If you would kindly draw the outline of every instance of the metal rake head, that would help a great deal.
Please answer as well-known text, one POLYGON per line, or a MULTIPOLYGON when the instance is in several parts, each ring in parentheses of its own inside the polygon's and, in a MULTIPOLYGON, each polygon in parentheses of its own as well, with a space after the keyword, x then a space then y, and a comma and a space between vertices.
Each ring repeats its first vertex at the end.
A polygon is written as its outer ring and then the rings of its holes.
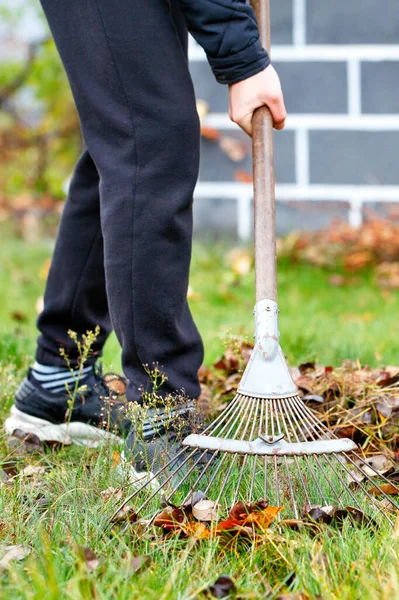
POLYGON ((353 507, 368 513, 379 513, 392 522, 388 509, 399 510, 399 505, 384 489, 375 487, 374 475, 390 485, 390 491, 399 493, 399 489, 357 453, 357 446, 352 440, 335 436, 303 402, 293 381, 279 343, 277 302, 263 299, 257 303, 254 310, 255 318, 256 343, 240 383, 237 394, 224 411, 200 434, 191 434, 183 440, 181 448, 176 453, 176 447, 155 474, 151 475, 129 496, 124 505, 134 498, 138 505, 137 513, 153 512, 161 494, 164 503, 179 506, 189 502, 195 493, 201 491, 222 510, 229 511, 237 501, 251 502, 262 499, 278 507, 284 505, 283 517, 297 519, 315 506, 353 507))
POLYGON ((161 494, 164 503, 179 506, 188 502, 195 492, 201 491, 220 507, 221 512, 229 511, 236 502, 266 499, 271 505, 284 506, 282 517, 298 519, 315 506, 354 507, 374 516, 379 512, 391 522, 388 509, 399 510, 399 505, 380 487, 382 503, 376 497, 372 472, 386 483, 393 484, 356 453, 356 444, 350 440, 337 438, 323 425, 297 395, 284 398, 258 398, 238 393, 228 406, 201 435, 192 434, 184 440, 181 450, 144 483, 137 488, 125 503, 134 498, 139 502, 138 513, 153 514, 161 494), (369 493, 372 485, 375 493, 369 493))

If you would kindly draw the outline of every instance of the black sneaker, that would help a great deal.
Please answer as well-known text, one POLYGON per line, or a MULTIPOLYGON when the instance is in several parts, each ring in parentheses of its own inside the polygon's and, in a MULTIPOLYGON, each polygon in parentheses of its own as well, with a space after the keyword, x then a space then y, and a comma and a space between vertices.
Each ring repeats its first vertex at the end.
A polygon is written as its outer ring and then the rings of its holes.
POLYGON ((181 448, 180 441, 191 432, 198 430, 200 420, 193 401, 185 400, 166 407, 162 406, 148 409, 137 406, 139 414, 137 419, 132 418, 133 411, 129 410, 129 404, 125 398, 125 380, 113 374, 102 375, 101 369, 94 368, 92 373, 86 378, 84 391, 78 393, 71 407, 67 393, 61 394, 48 393, 33 377, 30 370, 15 394, 15 403, 11 408, 11 413, 4 425, 6 434, 11 437, 18 430, 19 436, 23 433, 36 435, 41 441, 48 442, 52 441, 96 447, 106 440, 122 443, 127 436, 125 457, 139 471, 152 471, 155 462, 159 465, 160 456, 166 457, 174 455, 181 448))
POLYGON ((103 376, 101 369, 93 368, 93 372, 84 380, 84 391, 79 391, 72 405, 68 393, 55 394, 47 392, 33 377, 30 370, 16 392, 15 397, 15 403, 11 408, 11 413, 5 422, 5 430, 8 436, 12 436, 15 430, 34 434, 42 441, 57 441, 63 443, 73 443, 95 447, 108 439, 119 441, 128 434, 131 428, 131 423, 125 416, 124 410, 126 403, 124 395, 125 385, 123 378, 111 374, 103 376))

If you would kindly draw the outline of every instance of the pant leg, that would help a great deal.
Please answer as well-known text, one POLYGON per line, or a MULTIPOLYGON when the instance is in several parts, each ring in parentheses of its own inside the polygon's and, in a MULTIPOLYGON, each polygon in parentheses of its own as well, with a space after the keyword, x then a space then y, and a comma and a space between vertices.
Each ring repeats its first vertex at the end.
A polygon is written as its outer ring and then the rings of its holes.
POLYGON ((63 212, 45 291, 44 308, 38 319, 38 327, 41 333, 38 339, 36 359, 44 364, 65 366, 65 361, 60 354, 61 346, 66 352, 74 366, 78 359, 76 345, 69 337, 67 332, 71 329, 81 335, 99 325, 101 333, 92 347, 93 353, 88 362, 94 362, 101 353, 102 348, 111 329, 105 285, 103 242, 100 219, 99 178, 97 169, 88 151, 85 149, 76 166, 63 212))
POLYGON ((197 372, 203 358, 203 346, 189 310, 186 298, 191 250, 192 226, 192 196, 198 173, 199 155, 199 125, 193 89, 185 56, 182 21, 176 0, 88 0, 41 0, 68 75, 80 118, 85 141, 100 174, 100 207, 107 292, 111 321, 122 347, 122 365, 129 382, 128 399, 139 399, 143 387, 148 389, 148 377, 143 366, 158 363, 169 378, 163 390, 170 393, 183 388, 190 397, 196 397, 200 391, 197 372))

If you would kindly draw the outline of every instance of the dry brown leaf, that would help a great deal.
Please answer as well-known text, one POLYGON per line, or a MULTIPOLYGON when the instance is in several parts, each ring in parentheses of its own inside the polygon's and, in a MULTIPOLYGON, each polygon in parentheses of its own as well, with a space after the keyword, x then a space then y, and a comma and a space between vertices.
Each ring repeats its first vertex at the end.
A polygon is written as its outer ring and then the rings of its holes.
POLYGON ((123 490, 121 488, 117 488, 111 487, 107 489, 100 492, 100 496, 101 496, 104 502, 106 502, 111 498, 112 498, 116 500, 120 500, 121 499, 123 494, 123 490))
POLYGON ((147 555, 140 555, 138 556, 134 556, 130 561, 130 568, 133 573, 139 573, 145 570, 150 566, 151 562, 151 557, 147 555))
POLYGON ((100 560, 97 556, 93 550, 88 547, 82 546, 77 546, 77 553, 80 558, 85 564, 89 572, 95 571, 100 565, 100 560))
POLYGON ((121 508, 118 512, 112 519, 112 523, 116 524, 133 523, 137 522, 138 516, 134 509, 131 505, 128 504, 121 508))
POLYGON ((383 494, 392 495, 399 495, 399 488, 391 484, 381 484, 381 485, 373 487, 369 489, 369 493, 375 496, 378 496, 383 494))
POLYGON ((205 596, 209 598, 231 598, 233 593, 234 595, 237 591, 235 585, 231 578, 227 575, 222 575, 208 588, 204 592, 205 596))

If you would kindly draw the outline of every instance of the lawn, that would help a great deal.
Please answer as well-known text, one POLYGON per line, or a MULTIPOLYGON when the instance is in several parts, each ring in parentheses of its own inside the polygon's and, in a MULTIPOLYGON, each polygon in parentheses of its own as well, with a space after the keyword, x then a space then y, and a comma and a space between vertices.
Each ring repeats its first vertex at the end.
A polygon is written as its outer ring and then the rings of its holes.
MULTIPOLYGON (((115 506, 115 498, 104 499, 103 490, 123 487, 123 498, 130 491, 115 464, 115 448, 107 446, 97 451, 67 447, 42 454, 18 456, 18 474, 9 482, 5 476, 0 484, 0 517, 1 547, 26 543, 33 549, 24 560, 11 562, 7 567, 0 561, 0 597, 49 600, 90 598, 101 599, 195 599, 223 573, 234 579, 239 597, 248 599, 277 597, 369 600, 399 598, 399 531, 393 532, 383 525, 378 529, 353 527, 348 521, 341 532, 327 526, 315 535, 272 527, 254 542, 242 538, 225 545, 219 538, 201 541, 154 536, 139 538, 131 530, 109 529, 107 522, 115 506), (138 556, 150 556, 139 573, 131 559, 138 556), (92 548, 97 558, 91 562, 84 558, 83 546, 92 548), (28 465, 39 467, 29 472, 22 470, 28 465)), ((331 273, 314 267, 284 261, 280 264, 279 281, 281 342, 284 350, 292 365, 315 359, 322 364, 337 365, 348 357, 373 366, 398 363, 399 349, 398 292, 384 292, 374 285, 370 271, 358 275, 353 285, 339 288, 330 284, 331 273)), ((12 401, 13 393, 34 353, 36 304, 42 293, 52 242, 25 243, 3 227, 0 273, 0 385, 3 419, 12 401)), ((252 335, 253 275, 237 276, 227 260, 228 249, 225 245, 205 246, 197 243, 194 248, 190 298, 192 310, 206 345, 206 362, 210 365, 217 357, 232 334, 252 335)), ((104 354, 105 369, 119 369, 118 342, 111 336, 104 354)), ((3 461, 15 458, 2 435, 0 448, 3 461)))

